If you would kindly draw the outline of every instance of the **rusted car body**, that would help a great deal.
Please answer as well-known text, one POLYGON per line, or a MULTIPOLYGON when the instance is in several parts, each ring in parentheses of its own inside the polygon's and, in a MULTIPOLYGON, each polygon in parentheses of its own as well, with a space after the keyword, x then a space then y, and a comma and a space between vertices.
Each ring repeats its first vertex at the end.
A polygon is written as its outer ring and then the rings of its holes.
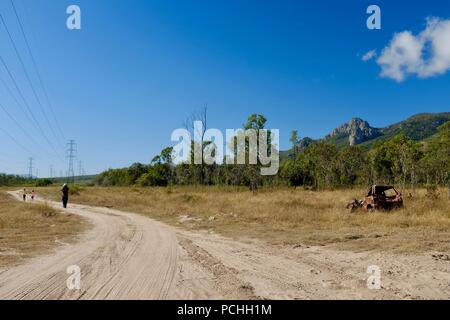
POLYGON ((396 190, 393 186, 387 185, 373 185, 370 189, 367 195, 364 200, 362 206, 366 211, 377 210, 390 210, 396 208, 401 208, 403 205, 403 198, 401 193, 396 190))

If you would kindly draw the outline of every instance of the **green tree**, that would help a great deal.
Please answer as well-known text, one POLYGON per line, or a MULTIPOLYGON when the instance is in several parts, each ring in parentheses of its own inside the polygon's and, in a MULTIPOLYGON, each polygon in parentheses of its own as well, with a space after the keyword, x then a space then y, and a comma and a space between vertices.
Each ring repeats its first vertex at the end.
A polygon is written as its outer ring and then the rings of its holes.
POLYGON ((375 183, 400 183, 404 189, 409 181, 414 188, 417 180, 418 164, 422 155, 419 144, 403 135, 396 135, 393 139, 377 144, 370 153, 372 168, 375 183))
POLYGON ((434 184, 448 185, 450 189, 450 121, 439 127, 438 133, 429 140, 425 148, 425 153, 421 163, 424 172, 425 178, 427 184, 436 183, 434 184))
POLYGON ((290 141, 292 145, 292 149, 294 154, 294 159, 296 159, 298 154, 300 141, 301 141, 298 135, 298 130, 293 130, 291 133, 290 141))
POLYGON ((169 165, 165 164, 156 164, 150 168, 147 173, 143 174, 137 181, 138 184, 142 186, 166 186, 169 184, 170 170, 169 165))
POLYGON ((333 187, 336 183, 336 177, 337 173, 336 166, 336 160, 338 152, 336 146, 322 141, 317 142, 309 146, 305 153, 306 166, 311 173, 313 180, 315 188, 320 189, 327 187, 333 187))
POLYGON ((367 156, 365 150, 360 146, 350 146, 341 151, 338 156, 336 164, 339 171, 339 181, 341 185, 346 186, 362 185, 366 185, 370 183, 369 179, 370 175, 367 164, 367 156))
MULTIPOLYGON (((257 114, 253 114, 248 117, 247 121, 244 125, 245 130, 253 129, 256 133, 256 145, 252 146, 248 139, 246 140, 245 149, 247 155, 248 153, 248 157, 246 156, 249 162, 245 166, 245 176, 248 181, 250 188, 255 193, 258 187, 258 186, 262 184, 262 179, 260 174, 261 164, 258 159, 256 164, 250 164, 250 151, 257 155, 259 151, 257 150, 250 150, 250 148, 258 148, 260 144, 260 131, 264 129, 266 124, 267 120, 263 115, 257 114)), ((269 134, 267 143, 269 149, 271 144, 270 138, 271 139, 269 134)))

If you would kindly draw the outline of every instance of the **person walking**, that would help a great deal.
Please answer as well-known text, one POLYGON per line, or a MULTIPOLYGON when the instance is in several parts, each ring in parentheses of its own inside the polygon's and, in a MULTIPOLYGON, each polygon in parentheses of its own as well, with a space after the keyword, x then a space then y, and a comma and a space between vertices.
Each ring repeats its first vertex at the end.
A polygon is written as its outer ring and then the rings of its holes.
POLYGON ((23 192, 23 200, 25 203, 26 199, 26 190, 24 187, 23 192))
POLYGON ((33 189, 31 195, 31 200, 34 200, 36 195, 35 191, 33 189))
POLYGON ((67 208, 67 206, 69 195, 69 188, 67 184, 65 183, 62 188, 61 190, 62 194, 62 203, 64 208, 67 208))

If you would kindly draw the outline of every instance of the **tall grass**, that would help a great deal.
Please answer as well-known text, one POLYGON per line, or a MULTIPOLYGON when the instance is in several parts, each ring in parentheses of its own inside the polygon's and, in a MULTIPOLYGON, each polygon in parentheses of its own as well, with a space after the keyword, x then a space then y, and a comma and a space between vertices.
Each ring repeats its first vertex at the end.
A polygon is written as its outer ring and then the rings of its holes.
MULTIPOLYGON (((426 250, 442 250, 448 248, 450 241, 450 200, 443 195, 436 199, 428 198, 425 190, 416 190, 413 197, 405 200, 405 207, 394 211, 369 213, 362 211, 351 213, 344 207, 349 200, 363 197, 367 191, 359 189, 315 192, 301 189, 262 189, 255 195, 246 189, 233 187, 216 187, 122 188, 107 188, 91 187, 72 197, 72 201, 93 205, 110 207, 140 213, 173 224, 187 228, 202 229, 217 232, 233 237, 246 238, 258 238, 275 243, 290 244, 303 243, 309 245, 335 244, 341 246, 350 246, 365 249, 426 250)), ((54 191, 47 189, 48 195, 54 191)))
POLYGON ((88 226, 80 217, 62 213, 45 204, 39 204, 23 203, 15 200, 4 192, 0 192, 0 268, 17 264, 23 260, 48 251, 56 247, 59 243, 68 242, 75 240, 76 236, 88 226))

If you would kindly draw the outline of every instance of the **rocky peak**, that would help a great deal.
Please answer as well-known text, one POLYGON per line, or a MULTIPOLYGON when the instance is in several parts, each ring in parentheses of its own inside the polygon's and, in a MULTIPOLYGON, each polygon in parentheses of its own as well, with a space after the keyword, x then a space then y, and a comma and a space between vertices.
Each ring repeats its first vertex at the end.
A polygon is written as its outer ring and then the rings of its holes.
POLYGON ((370 126, 368 122, 362 119, 358 118, 353 118, 348 122, 340 126, 332 131, 332 133, 327 136, 326 139, 339 138, 344 138, 348 137, 348 141, 351 146, 359 144, 376 137, 380 135, 379 130, 370 126))
POLYGON ((314 141, 312 138, 306 137, 302 139, 301 139, 299 143, 298 148, 303 150, 310 146, 314 141))

